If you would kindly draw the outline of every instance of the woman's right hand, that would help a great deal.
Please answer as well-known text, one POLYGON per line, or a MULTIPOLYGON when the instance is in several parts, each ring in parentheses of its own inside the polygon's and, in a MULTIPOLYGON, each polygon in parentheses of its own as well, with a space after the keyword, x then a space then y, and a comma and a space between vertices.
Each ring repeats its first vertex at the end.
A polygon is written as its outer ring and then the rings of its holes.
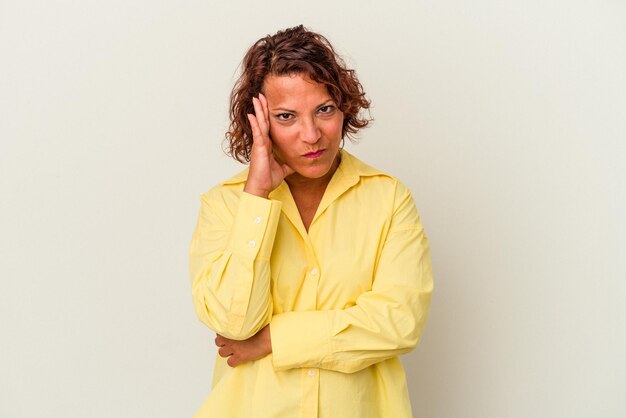
POLYGON ((261 197, 267 198, 270 192, 279 186, 286 177, 294 172, 292 168, 285 164, 281 164, 276 160, 272 151, 272 142, 269 136, 269 110, 267 100, 263 94, 259 94, 259 98, 253 98, 253 104, 255 111, 255 115, 247 114, 252 129, 253 141, 251 151, 249 173, 244 189, 245 192, 261 197))

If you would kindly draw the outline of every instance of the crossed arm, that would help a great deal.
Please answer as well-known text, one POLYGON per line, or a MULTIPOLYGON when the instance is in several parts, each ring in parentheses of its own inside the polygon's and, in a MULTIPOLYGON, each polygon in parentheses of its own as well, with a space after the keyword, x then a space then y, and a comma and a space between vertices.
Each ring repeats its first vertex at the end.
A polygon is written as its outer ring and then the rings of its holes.
POLYGON ((420 336, 428 314, 432 289, 432 275, 428 242, 409 194, 405 193, 398 198, 392 222, 378 259, 371 289, 358 296, 355 305, 347 308, 318 311, 297 311, 274 314, 269 289, 269 261, 278 214, 273 212, 270 201, 243 194, 238 199, 239 208, 225 210, 223 205, 212 203, 230 199, 219 195, 204 199, 198 229, 192 244, 192 273, 194 277, 194 299, 200 319, 219 334, 214 341, 219 348, 218 352, 232 367, 273 354, 273 362, 276 370, 300 367, 317 367, 346 372, 357 371, 372 364, 408 351, 415 346, 420 336), (248 235, 238 236, 249 229, 249 219, 266 205, 270 207, 262 217, 267 219, 258 247, 251 248, 246 245, 248 235), (239 244, 242 249, 231 248, 239 244))

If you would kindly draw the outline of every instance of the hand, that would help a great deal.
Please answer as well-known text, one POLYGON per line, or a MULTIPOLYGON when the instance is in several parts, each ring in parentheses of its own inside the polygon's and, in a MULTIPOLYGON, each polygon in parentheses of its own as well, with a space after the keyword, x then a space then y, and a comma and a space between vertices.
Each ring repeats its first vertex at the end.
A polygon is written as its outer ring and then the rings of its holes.
POLYGON ((218 354, 224 358, 228 357, 227 362, 230 367, 235 367, 239 364, 259 359, 264 357, 272 352, 269 324, 256 334, 248 339, 239 341, 226 338, 218 334, 215 340, 215 344, 219 347, 218 354))
POLYGON ((263 94, 259 94, 259 98, 253 98, 253 103, 256 115, 248 114, 248 118, 252 129, 253 139, 250 160, 250 167, 244 191, 262 197, 267 198, 270 192, 279 186, 285 177, 293 173, 293 169, 287 165, 279 163, 274 157, 272 150, 272 144, 269 134, 269 112, 267 100, 263 94))

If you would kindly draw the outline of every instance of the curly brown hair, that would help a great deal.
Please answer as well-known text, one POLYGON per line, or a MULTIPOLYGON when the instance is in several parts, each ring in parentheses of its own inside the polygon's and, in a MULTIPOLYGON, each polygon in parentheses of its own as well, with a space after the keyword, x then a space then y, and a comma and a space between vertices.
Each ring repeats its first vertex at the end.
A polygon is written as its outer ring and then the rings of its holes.
POLYGON ((262 92, 263 83, 268 75, 279 76, 298 74, 305 74, 314 81, 325 85, 338 107, 344 114, 342 138, 346 136, 353 139, 358 130, 367 126, 372 119, 359 114, 362 109, 369 109, 370 103, 366 96, 354 70, 346 68, 344 61, 339 57, 327 38, 300 25, 293 28, 286 29, 260 39, 248 50, 242 62, 242 73, 233 88, 230 98, 230 127, 225 136, 226 152, 238 161, 244 163, 249 161, 252 144, 252 133, 247 114, 254 114, 252 99, 262 92))

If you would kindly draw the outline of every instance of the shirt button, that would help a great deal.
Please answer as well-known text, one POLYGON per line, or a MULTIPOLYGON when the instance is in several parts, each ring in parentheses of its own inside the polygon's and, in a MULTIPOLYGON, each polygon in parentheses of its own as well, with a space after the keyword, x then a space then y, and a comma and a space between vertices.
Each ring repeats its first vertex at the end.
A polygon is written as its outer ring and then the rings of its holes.
POLYGON ((249 241, 248 245, 252 248, 255 247, 256 244, 254 240, 250 240, 252 241, 249 241))
POLYGON ((313 268, 310 272, 311 276, 317 276, 319 272, 317 268, 313 268))
POLYGON ((254 223, 259 224, 261 222, 261 218, 260 217, 256 217, 254 220, 254 223))
POLYGON ((310 376, 314 376, 315 374, 315 370, 308 370, 307 374, 310 376))

